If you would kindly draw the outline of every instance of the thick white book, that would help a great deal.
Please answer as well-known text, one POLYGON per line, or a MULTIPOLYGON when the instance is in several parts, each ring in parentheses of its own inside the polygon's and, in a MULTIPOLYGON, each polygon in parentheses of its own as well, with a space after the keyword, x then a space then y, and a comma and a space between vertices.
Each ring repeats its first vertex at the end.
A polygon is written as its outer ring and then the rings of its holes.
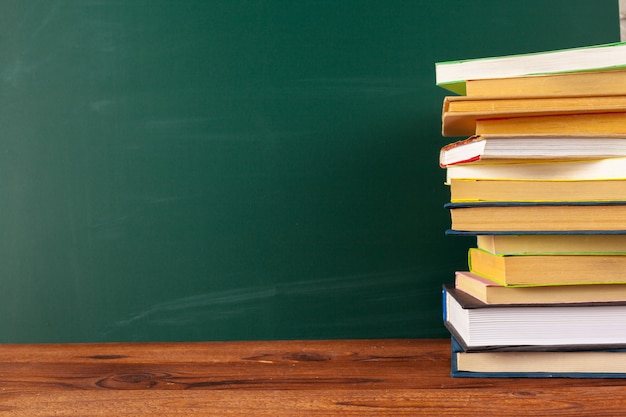
POLYGON ((626 156, 616 158, 609 158, 585 160, 559 161, 544 161, 538 160, 531 162, 527 160, 500 162, 495 160, 488 163, 479 161, 452 165, 446 167, 446 182, 449 183, 453 179, 508 179, 531 180, 584 180, 607 179, 626 179, 626 156))

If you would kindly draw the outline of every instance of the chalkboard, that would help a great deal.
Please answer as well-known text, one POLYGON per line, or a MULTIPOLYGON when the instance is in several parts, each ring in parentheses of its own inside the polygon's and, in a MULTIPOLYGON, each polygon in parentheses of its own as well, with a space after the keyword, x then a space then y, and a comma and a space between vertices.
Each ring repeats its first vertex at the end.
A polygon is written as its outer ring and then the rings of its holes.
POLYGON ((434 61, 575 47, 619 40, 618 1, 528 0, 519 3, 494 0, 301 0, 0 0, 0 343, 422 337, 442 337, 440 286, 466 265, 466 250, 474 241, 443 235, 450 222, 443 205, 449 196, 437 160, 439 148, 449 140, 440 136, 440 108, 445 92, 434 86, 434 61))

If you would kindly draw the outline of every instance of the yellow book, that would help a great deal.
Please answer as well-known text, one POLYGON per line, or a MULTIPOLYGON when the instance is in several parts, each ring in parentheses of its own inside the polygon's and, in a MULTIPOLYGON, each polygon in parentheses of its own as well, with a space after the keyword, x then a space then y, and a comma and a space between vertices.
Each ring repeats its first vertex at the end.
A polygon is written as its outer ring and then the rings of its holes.
POLYGON ((465 120, 463 131, 473 133, 463 133, 460 137, 474 134, 622 134, 626 133, 626 112, 613 112, 611 113, 587 113, 563 115, 544 115, 525 117, 506 117, 487 119, 465 120))
POLYGON ((476 235, 477 248, 496 254, 507 255, 540 254, 574 254, 607 253, 626 253, 626 234, 533 234, 511 235, 476 235))
POLYGON ((505 286, 540 286, 594 284, 626 284, 626 253, 618 254, 568 255, 515 255, 507 256, 494 254, 472 247, 469 251, 468 262, 470 272, 483 276, 505 286))
POLYGON ((626 112, 626 95, 611 95, 595 96, 539 97, 481 97, 449 96, 444 98, 442 117, 442 135, 447 136, 465 136, 477 134, 477 120, 509 118, 518 117, 597 113, 626 112))
POLYGON ((624 111, 626 107, 626 95, 611 94, 607 95, 599 95, 595 94, 586 96, 548 96, 544 97, 528 96, 511 97, 505 96, 478 97, 456 96, 448 96, 444 98, 444 113, 478 113, 489 115, 505 116, 512 113, 519 113, 524 114, 529 112, 541 114, 545 112, 554 112, 558 113, 565 112, 604 111, 624 111))
POLYGON ((466 85, 466 96, 471 97, 508 96, 558 96, 577 95, 581 96, 592 95, 626 94, 626 70, 568 73, 487 79, 467 80, 466 85))
POLYGON ((626 284, 599 284, 517 287, 507 287, 489 279, 468 271, 458 271, 455 275, 455 287, 460 290, 487 304, 537 304, 560 303, 580 303, 603 302, 626 301, 626 284))
POLYGON ((517 180, 513 179, 507 180, 483 179, 452 179, 449 184, 451 202, 530 202, 581 201, 601 201, 626 200, 626 180, 622 179, 590 180, 517 180))
POLYGON ((539 202, 535 203, 513 202, 447 203, 444 207, 450 210, 452 231, 461 232, 472 232, 476 234, 491 234, 487 232, 505 232, 509 234, 521 234, 518 232, 540 232, 548 234, 548 232, 565 232, 622 231, 626 234, 626 202, 622 201, 617 202, 539 202))

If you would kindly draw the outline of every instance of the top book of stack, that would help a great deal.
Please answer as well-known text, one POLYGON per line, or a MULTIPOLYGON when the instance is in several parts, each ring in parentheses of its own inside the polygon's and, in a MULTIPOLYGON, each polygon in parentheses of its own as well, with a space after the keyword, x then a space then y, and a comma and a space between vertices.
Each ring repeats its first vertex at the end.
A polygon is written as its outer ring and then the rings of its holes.
POLYGON ((548 76, 558 74, 613 71, 618 70, 626 70, 626 42, 614 43, 544 52, 453 61, 435 63, 436 85, 460 95, 485 96, 497 91, 497 95, 516 95, 536 91, 545 91, 549 94, 559 95, 564 94, 603 94, 603 90, 613 94, 616 88, 626 89, 624 83, 618 87, 613 80, 601 80, 601 76, 595 75, 593 80, 581 82, 590 82, 594 87, 590 89, 578 84, 584 77, 574 78, 578 91, 569 90, 573 83, 563 80, 567 87, 564 92, 558 85, 551 87, 556 93, 548 91, 542 83, 551 82, 548 76), (522 81, 527 83, 520 89, 514 85, 522 78, 532 78, 536 76, 541 78, 522 81), (497 79, 507 79, 507 81, 498 83, 497 79), (478 80, 492 80, 479 83, 478 80))
POLYGON ((463 95, 445 97, 442 115, 442 136, 503 135, 548 135, 553 134, 582 135, 626 135, 626 42, 530 54, 513 55, 497 58, 488 58, 436 63, 437 85, 463 95))

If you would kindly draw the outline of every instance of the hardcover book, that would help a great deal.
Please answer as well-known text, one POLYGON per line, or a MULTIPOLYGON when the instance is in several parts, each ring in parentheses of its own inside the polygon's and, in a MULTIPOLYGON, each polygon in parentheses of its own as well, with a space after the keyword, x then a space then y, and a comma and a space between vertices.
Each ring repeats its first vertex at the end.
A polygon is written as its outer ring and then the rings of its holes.
POLYGON ((580 232, 603 231, 618 231, 622 234, 626 227, 626 201, 613 201, 609 202, 488 202, 466 203, 447 203, 443 206, 449 210, 451 218, 451 228, 454 230, 478 233, 502 231, 511 234, 522 231, 529 232, 539 231, 548 232, 580 232))
POLYGON ((451 336, 451 377, 505 378, 626 378, 626 349, 565 351, 561 350, 531 351, 482 351, 466 352, 455 338, 451 336))
POLYGON ((604 284, 616 284, 626 283, 626 253, 614 254, 570 255, 498 255, 476 248, 469 248, 468 263, 470 271, 506 286, 555 285, 604 284))
POLYGON ((601 201, 626 200, 626 180, 622 179, 592 180, 520 180, 466 179, 452 179, 449 184, 450 202, 503 202, 507 201, 514 202, 601 201))
POLYGON ((620 348, 626 348, 626 302, 592 303, 564 303, 523 305, 499 304, 486 304, 450 286, 443 286, 443 306, 444 324, 461 345, 465 351, 498 350, 507 351, 584 350, 599 350, 620 348))
POLYGON ((604 233, 582 234, 566 233, 568 234, 537 234, 507 235, 497 234, 476 236, 476 244, 478 248, 495 254, 504 255, 551 254, 626 253, 626 234, 612 234, 604 233))

